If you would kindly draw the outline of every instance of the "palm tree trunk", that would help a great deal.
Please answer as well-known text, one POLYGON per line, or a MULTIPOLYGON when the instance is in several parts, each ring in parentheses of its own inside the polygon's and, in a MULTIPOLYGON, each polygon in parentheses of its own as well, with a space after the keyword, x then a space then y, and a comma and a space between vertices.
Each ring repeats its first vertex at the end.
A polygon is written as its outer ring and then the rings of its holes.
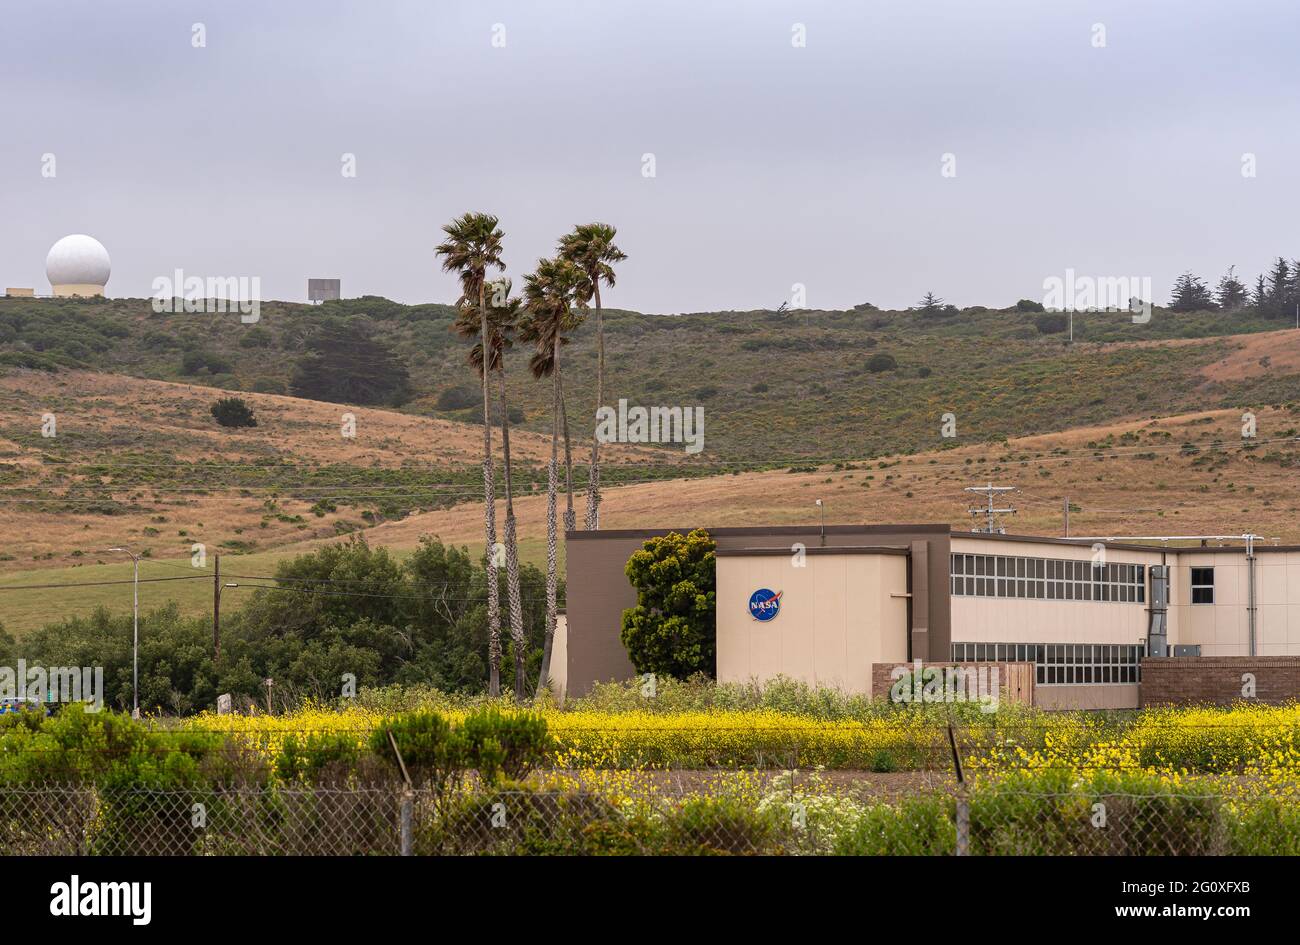
POLYGON ((558 481, 557 460, 559 429, 559 420, 562 398, 559 367, 559 343, 558 336, 554 346, 552 430, 551 453, 548 469, 546 522, 547 526, 546 621, 543 650, 537 690, 538 695, 550 682, 550 667, 557 616, 557 497, 558 481))
POLYGON ((563 433, 567 506, 564 518, 564 525, 566 532, 576 530, 576 516, 573 499, 574 494, 573 483, 573 462, 570 441, 570 432, 567 417, 567 408, 563 389, 562 374, 557 356, 555 371, 558 387, 559 407, 563 433))
POLYGON ((490 378, 488 368, 489 360, 487 355, 489 334, 489 328, 485 297, 485 277, 479 283, 479 306, 481 317, 481 337, 485 354, 481 372, 484 420, 484 449, 483 470, 485 505, 488 646, 489 666, 489 695, 495 697, 500 695, 500 664, 501 656, 499 591, 497 576, 494 464, 492 452, 490 378))
POLYGON ((504 351, 502 353, 499 373, 506 509, 505 534, 505 551, 507 570, 507 586, 510 626, 515 661, 515 701, 523 702, 526 690, 525 669, 526 642, 523 629, 522 608, 520 590, 516 522, 512 498, 511 465, 509 434, 508 405, 505 380, 504 351))
MULTIPOLYGON (((599 480, 600 476, 599 441, 595 433, 595 420, 594 415, 590 419, 593 425, 592 449, 589 467, 586 514, 584 525, 585 530, 599 530, 599 480)), ((605 354, 604 346, 603 317, 599 289, 599 275, 594 280, 594 290, 598 360, 597 383, 597 409, 604 405, 605 354)))

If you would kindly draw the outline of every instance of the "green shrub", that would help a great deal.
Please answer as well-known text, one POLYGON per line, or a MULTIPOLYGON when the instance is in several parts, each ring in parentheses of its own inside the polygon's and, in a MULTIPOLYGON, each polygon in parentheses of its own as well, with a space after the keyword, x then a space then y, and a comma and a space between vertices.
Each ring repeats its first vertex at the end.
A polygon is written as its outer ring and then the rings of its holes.
POLYGON ((1034 321, 1037 331, 1041 334, 1052 334, 1065 332, 1069 325, 1068 315, 1061 313, 1045 313, 1037 316, 1034 321))
POLYGON ((896 805, 881 803, 866 807, 850 828, 837 835, 831 851, 837 855, 871 856, 926 855, 950 855, 955 851, 956 831, 949 809, 953 803, 950 798, 939 796, 905 798, 896 805))
POLYGON ((251 408, 240 397, 221 398, 213 404, 210 409, 211 414, 221 426, 234 428, 243 427, 257 427, 257 421, 251 408))
POLYGON ((895 370, 898 366, 895 358, 889 354, 883 353, 878 353, 869 358, 866 363, 866 368, 869 373, 881 373, 895 370))
POLYGON ((384 719, 371 735, 370 748, 379 757, 398 767, 388 735, 390 731, 412 781, 429 784, 440 790, 449 790, 461 782, 469 771, 475 771, 483 782, 494 784, 518 780, 543 761, 553 748, 544 717, 530 712, 503 712, 495 707, 488 707, 468 715, 457 725, 435 712, 411 712, 384 719))
POLYGON ((455 387, 445 389, 439 393, 434 408, 441 411, 453 411, 480 406, 482 402, 481 391, 466 387, 455 387))
POLYGON ((344 780, 357 769, 364 751, 354 736, 343 733, 312 733, 300 741, 294 734, 287 736, 276 759, 276 773, 282 782, 297 782, 318 783, 324 781, 344 780))
POLYGON ((503 712, 495 707, 488 707, 463 718, 460 728, 466 745, 467 759, 484 781, 495 784, 503 780, 518 781, 547 758, 554 747, 544 717, 532 712, 503 712))
POLYGON ((652 835, 653 852, 657 855, 773 854, 783 852, 787 831, 778 811, 774 809, 759 810, 750 799, 725 794, 689 798, 667 810, 652 835))
POLYGON ((582 792, 568 793, 536 792, 525 788, 471 795, 457 801, 443 818, 421 823, 415 838, 416 852, 434 854, 540 856, 632 855, 643 852, 652 827, 643 816, 626 816, 601 796, 582 792))

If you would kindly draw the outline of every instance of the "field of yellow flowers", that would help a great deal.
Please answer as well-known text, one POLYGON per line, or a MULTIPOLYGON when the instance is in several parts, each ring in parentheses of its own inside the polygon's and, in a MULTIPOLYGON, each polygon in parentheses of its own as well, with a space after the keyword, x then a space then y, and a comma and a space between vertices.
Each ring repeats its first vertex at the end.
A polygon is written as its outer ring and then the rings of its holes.
MULTIPOLYGON (((882 772, 952 770, 947 721, 935 713, 902 710, 864 718, 824 718, 760 708, 665 711, 544 708, 540 711, 554 740, 553 767, 562 771, 796 769, 834 769, 882 772)), ((1148 710, 1123 716, 1025 711, 966 719, 953 727, 963 765, 979 773, 1068 769, 1084 772, 1139 772, 1175 777, 1213 775, 1267 785, 1271 793, 1293 793, 1300 778, 1300 704, 1272 707, 1243 704, 1229 708, 1148 710)), ((362 706, 331 708, 311 706, 282 715, 201 715, 181 722, 183 728, 221 732, 270 756, 277 754, 288 736, 321 733, 354 737, 359 746, 390 713, 362 706)), ((465 717, 466 708, 439 708, 452 721, 465 717)))

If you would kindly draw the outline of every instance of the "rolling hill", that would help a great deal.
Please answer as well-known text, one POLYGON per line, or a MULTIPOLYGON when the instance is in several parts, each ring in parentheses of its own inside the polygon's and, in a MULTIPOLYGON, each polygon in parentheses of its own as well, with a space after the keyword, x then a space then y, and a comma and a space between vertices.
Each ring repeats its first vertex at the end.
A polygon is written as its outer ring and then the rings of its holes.
MULTIPOLYGON (((1034 314, 1015 311, 883 312, 864 306, 845 312, 730 312, 675 316, 608 312, 611 402, 705 407, 705 450, 693 457, 677 446, 608 448, 604 527, 810 522, 822 497, 830 521, 969 521, 964 486, 990 479, 1020 487, 1012 530, 1058 535, 1068 495, 1074 533, 1255 532, 1295 541, 1300 417, 1300 331, 1280 329, 1250 313, 1177 315, 1158 310, 1146 326, 1112 314, 1076 315, 1074 345, 1034 314), (1241 414, 1248 408, 1258 416, 1258 438, 1241 439, 1241 414), (889 354, 892 367, 869 363, 878 354, 889 354)), ((449 332, 450 308, 361 299, 312 307, 266 302, 258 325, 241 326, 236 316, 153 313, 146 300, 0 300, 0 588, 0 624, 20 630, 101 604, 130 605, 128 580, 131 567, 103 551, 122 542, 143 551, 146 607, 172 599, 196 613, 211 607, 211 565, 190 567, 194 542, 226 558, 222 573, 252 581, 271 575, 278 561, 344 535, 360 534, 403 555, 425 534, 482 549, 478 414, 462 341, 449 332), (412 397, 398 408, 332 403, 284 395, 319 319, 354 324, 389 346, 410 371, 412 397), (234 389, 253 406, 259 426, 232 431, 215 425, 208 408, 234 389), (356 416, 356 438, 340 433, 345 412, 356 416), (42 436, 42 417, 54 415, 58 435, 42 436)), ((522 350, 509 361, 510 400, 522 410, 513 444, 523 556, 540 564, 544 551, 544 464, 549 452, 549 386, 529 379, 522 350)), ((566 351, 566 382, 573 419, 593 397, 593 346, 587 325, 566 351)), ((585 485, 585 445, 575 418, 577 489, 585 485)))

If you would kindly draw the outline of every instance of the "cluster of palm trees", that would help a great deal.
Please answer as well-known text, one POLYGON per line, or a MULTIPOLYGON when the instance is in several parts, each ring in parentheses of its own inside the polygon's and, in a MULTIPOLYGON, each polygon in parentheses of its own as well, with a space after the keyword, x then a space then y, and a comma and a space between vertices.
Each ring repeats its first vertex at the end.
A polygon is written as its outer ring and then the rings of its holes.
MULTIPOLYGON (((513 282, 504 276, 503 237, 496 215, 469 212, 442 227, 446 239, 435 248, 445 271, 458 273, 461 287, 454 330, 475 341, 468 358, 481 383, 483 406, 485 526, 488 563, 487 607, 490 696, 500 695, 501 620, 497 567, 505 565, 509 623, 515 664, 515 698, 526 699, 525 641, 519 579, 517 532, 512 491, 505 352, 518 340, 533 347, 529 368, 535 379, 552 379, 551 453, 548 468, 547 513, 546 627, 537 691, 548 683, 557 612, 557 580, 559 445, 563 439, 567 505, 564 521, 566 530, 575 528, 572 456, 561 366, 561 351, 594 303, 597 346, 597 405, 603 404, 605 363, 600 285, 615 285, 614 264, 627 258, 614 243, 616 228, 602 223, 581 224, 560 239, 555 257, 539 260, 534 271, 524 277, 523 298, 513 294, 513 282), (492 444, 492 376, 497 379, 504 471, 505 521, 501 544, 497 541, 495 468, 492 444)), ((599 528, 599 444, 593 429, 584 522, 587 531, 599 528)))

